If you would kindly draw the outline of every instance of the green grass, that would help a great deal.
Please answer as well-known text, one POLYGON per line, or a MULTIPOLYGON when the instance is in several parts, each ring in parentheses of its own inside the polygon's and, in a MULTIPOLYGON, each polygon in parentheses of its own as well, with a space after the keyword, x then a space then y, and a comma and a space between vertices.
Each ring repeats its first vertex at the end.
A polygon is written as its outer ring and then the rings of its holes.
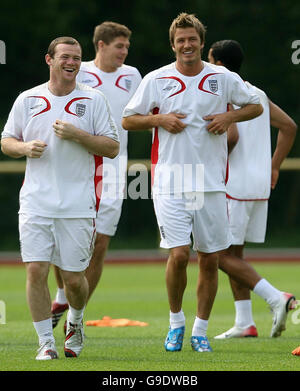
MULTIPOLYGON (((104 328, 92 327, 85 327, 86 338, 84 349, 78 359, 68 359, 64 357, 63 350, 64 335, 62 330, 63 320, 54 331, 60 359, 47 362, 36 362, 35 357, 37 346, 37 339, 26 302, 25 287, 26 276, 23 266, 19 267, 0 266, 0 299, 6 302, 6 325, 0 325, 0 371, 296 371, 300 370, 300 357, 292 356, 291 351, 300 345, 300 325, 293 323, 290 315, 287 322, 287 329, 279 339, 269 339, 272 320, 268 307, 262 299, 253 294, 253 311, 260 338, 214 341, 213 336, 231 327, 234 320, 234 305, 227 277, 220 271, 218 292, 209 322, 208 334, 214 353, 195 353, 190 349, 189 340, 195 313, 196 304, 195 295, 197 276, 197 264, 190 264, 188 268, 188 286, 185 293, 183 309, 187 319, 185 343, 181 352, 171 353, 164 352, 163 343, 168 327, 168 306, 164 279, 165 265, 106 265, 100 284, 97 288, 85 311, 85 320, 99 319, 106 315, 115 318, 126 318, 148 322, 150 326, 144 327, 104 328)), ((254 264, 256 269, 279 289, 293 292, 296 296, 300 297, 300 287, 299 282, 300 264, 254 264)), ((48 280, 53 297, 56 289, 52 270, 48 280)))

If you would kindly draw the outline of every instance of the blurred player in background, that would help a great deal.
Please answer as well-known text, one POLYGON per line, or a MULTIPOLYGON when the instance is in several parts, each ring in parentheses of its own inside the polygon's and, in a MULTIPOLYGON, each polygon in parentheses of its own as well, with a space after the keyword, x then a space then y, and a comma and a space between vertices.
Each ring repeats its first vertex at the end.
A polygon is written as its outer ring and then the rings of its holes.
MULTIPOLYGON (((141 80, 141 75, 135 67, 123 64, 127 57, 130 44, 131 31, 125 26, 114 22, 107 21, 95 27, 93 39, 96 55, 94 60, 82 63, 80 70, 77 77, 77 81, 103 92, 109 101, 113 116, 118 128, 120 143, 120 153, 114 160, 103 158, 103 172, 102 193, 96 223, 96 237, 94 253, 86 273, 89 286, 88 300, 90 298, 101 277, 105 256, 111 237, 115 235, 118 223, 120 218, 126 183, 127 161, 127 148, 128 132, 123 129, 121 123, 123 109, 136 90, 141 80)), ((64 293, 63 282, 56 268, 55 273, 58 285, 56 297, 52 304, 52 315, 53 327, 55 327, 63 313, 68 307, 68 303, 64 293)))
POLYGON ((88 283, 84 273, 91 259, 95 235, 95 222, 97 203, 94 183, 96 172, 94 155, 114 158, 119 150, 118 136, 116 126, 112 119, 108 103, 103 94, 86 86, 76 83, 76 76, 79 71, 82 53, 80 44, 72 37, 60 37, 51 42, 45 58, 51 75, 48 82, 21 93, 14 104, 2 134, 2 152, 13 158, 27 157, 25 179, 20 194, 19 227, 22 259, 26 266, 27 274, 27 298, 40 345, 36 360, 48 360, 58 358, 52 329, 51 302, 48 284, 48 278, 50 263, 55 264, 61 272, 69 304, 67 319, 67 333, 64 345, 65 357, 78 357, 83 347, 83 314, 88 294, 88 283))
MULTIPOLYGON (((294 121, 281 109, 270 100, 263 91, 247 82, 245 82, 248 89, 259 96, 264 109, 263 113, 254 119, 237 124, 239 136, 238 141, 229 156, 229 174, 226 186, 230 226, 233 239, 232 245, 220 258, 220 268, 226 260, 226 256, 233 255, 240 258, 243 263, 245 242, 263 243, 265 239, 267 220, 268 201, 271 189, 274 189, 277 183, 281 164, 290 151, 295 138, 297 127, 294 121), (271 156, 271 126, 278 128, 277 144, 273 156, 271 156)), ((255 323, 253 319, 250 292, 248 287, 229 277, 234 299, 236 314, 234 327, 214 338, 219 339, 237 337, 254 337, 258 335, 255 323)), ((211 63, 224 66, 231 71, 239 73, 244 57, 241 46, 237 41, 229 40, 214 42, 209 51, 208 58, 211 63)), ((265 291, 265 298, 270 305, 278 300, 279 295, 284 305, 289 301, 291 295, 283 293, 268 285, 267 281, 261 280, 260 285, 265 291)), ((281 317, 282 326, 277 330, 272 326, 271 337, 279 336, 285 327, 285 316, 287 312, 283 309, 277 318, 281 317)), ((228 141, 231 145, 230 133, 228 133, 228 141)))
POLYGON ((185 329, 185 316, 182 309, 183 297, 187 282, 186 268, 189 260, 190 238, 192 232, 199 261, 199 278, 197 288, 197 314, 192 331, 191 346, 195 352, 208 352, 212 350, 206 335, 209 317, 217 289, 218 269, 218 251, 229 247, 231 241, 226 206, 226 195, 225 182, 227 151, 227 129, 234 122, 252 119, 262 112, 258 97, 250 92, 240 77, 224 68, 217 67, 201 60, 201 55, 205 39, 205 26, 193 15, 182 13, 172 23, 169 31, 171 47, 176 56, 176 61, 150 73, 145 77, 125 109, 123 116, 123 128, 130 130, 136 130, 154 128, 152 149, 153 185, 152 189, 155 211, 161 235, 161 247, 170 249, 166 272, 166 280, 170 310, 170 326, 164 346, 167 351, 181 351, 185 329), (173 180, 168 176, 168 172, 174 172, 175 177, 186 169, 192 169, 188 174, 173 180), (238 110, 227 112, 227 102, 244 107, 238 110), (204 186, 199 177, 204 164, 204 186), (148 115, 152 110, 154 115, 148 115))

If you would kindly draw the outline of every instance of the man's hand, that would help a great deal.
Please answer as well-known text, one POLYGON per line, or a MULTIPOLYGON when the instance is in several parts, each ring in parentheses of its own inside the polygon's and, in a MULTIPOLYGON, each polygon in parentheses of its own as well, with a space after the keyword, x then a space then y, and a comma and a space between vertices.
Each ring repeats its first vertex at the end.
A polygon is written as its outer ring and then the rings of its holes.
POLYGON ((278 181, 279 177, 279 169, 272 168, 271 179, 271 189, 274 190, 278 181))
POLYGON ((24 155, 30 158, 40 158, 42 155, 44 151, 47 146, 43 141, 37 140, 31 140, 33 141, 25 142, 24 145, 24 155))
POLYGON ((158 127, 162 127, 167 131, 173 134, 177 134, 184 130, 187 125, 180 120, 186 118, 186 115, 181 114, 177 113, 169 113, 167 114, 159 114, 151 115, 153 114, 145 115, 135 114, 127 117, 123 117, 122 124, 123 128, 127 130, 146 130, 158 127))
POLYGON ((210 115, 203 117, 203 119, 210 122, 207 127, 208 132, 212 133, 216 135, 220 135, 226 132, 233 121, 232 120, 230 115, 230 111, 225 113, 217 114, 213 115, 210 115))
POLYGON ((170 113, 168 114, 158 114, 159 120, 159 126, 160 126, 169 132, 173 134, 175 134, 179 133, 184 130, 184 129, 187 125, 180 120, 186 118, 186 115, 174 113, 170 113))
POLYGON ((57 137, 66 140, 74 139, 76 136, 78 131, 76 127, 70 123, 59 120, 56 120, 54 124, 53 125, 54 131, 57 137))

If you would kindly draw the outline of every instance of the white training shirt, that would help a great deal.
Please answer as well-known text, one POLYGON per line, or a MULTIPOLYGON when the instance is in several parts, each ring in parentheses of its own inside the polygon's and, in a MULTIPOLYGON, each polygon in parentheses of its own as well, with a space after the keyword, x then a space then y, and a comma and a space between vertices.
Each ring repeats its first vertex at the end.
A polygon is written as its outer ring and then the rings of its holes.
POLYGON ((225 181, 227 158, 227 134, 219 135, 212 134, 207 131, 208 122, 202 118, 207 115, 227 112, 227 103, 243 106, 250 103, 259 104, 259 98, 247 88, 241 78, 235 73, 229 71, 224 67, 214 65, 203 61, 204 68, 198 75, 190 77, 184 75, 177 71, 175 63, 170 64, 152 72, 145 76, 135 94, 126 107, 123 114, 124 117, 136 114, 147 115, 151 110, 155 113, 181 113, 187 116, 183 121, 188 125, 183 131, 177 134, 172 134, 161 127, 154 130, 152 148, 152 171, 154 171, 153 194, 167 194, 197 191, 225 191, 225 181), (202 179, 202 167, 204 167, 204 182, 202 179))
POLYGON ((104 172, 108 164, 112 166, 112 170, 107 170, 106 174, 104 173, 103 183, 125 183, 127 164, 127 154, 128 132, 123 129, 121 124, 123 111, 126 105, 136 90, 142 79, 140 73, 135 67, 129 66, 124 64, 114 72, 104 72, 97 67, 93 61, 86 62, 82 62, 80 70, 77 76, 77 81, 83 83, 104 93, 108 100, 112 110, 112 114, 118 129, 120 144, 120 151, 118 156, 112 159, 103 158, 104 166, 104 172), (115 171, 116 176, 112 175, 115 171))
POLYGON ((57 119, 69 122, 75 126, 93 135, 103 135, 118 141, 118 136, 116 126, 112 118, 108 102, 102 93, 77 82, 75 89, 69 94, 65 96, 55 96, 48 90, 48 82, 41 85, 21 93, 15 101, 2 134, 2 138, 12 137, 25 142, 37 139, 45 142, 47 146, 41 158, 27 158, 24 183, 20 192, 20 206, 19 213, 25 213, 54 218, 83 218, 96 217, 97 205, 101 186, 97 184, 101 177, 101 168, 102 158, 91 154, 81 145, 73 141, 60 139, 55 135, 53 124, 57 119))
POLYGON ((231 198, 241 200, 266 200, 270 197, 271 181, 271 139, 269 99, 263 91, 247 82, 246 85, 251 93, 258 95, 264 110, 261 115, 249 121, 237 123, 239 138, 238 142, 232 151, 229 156, 229 164, 228 181, 226 185, 227 195, 231 198))

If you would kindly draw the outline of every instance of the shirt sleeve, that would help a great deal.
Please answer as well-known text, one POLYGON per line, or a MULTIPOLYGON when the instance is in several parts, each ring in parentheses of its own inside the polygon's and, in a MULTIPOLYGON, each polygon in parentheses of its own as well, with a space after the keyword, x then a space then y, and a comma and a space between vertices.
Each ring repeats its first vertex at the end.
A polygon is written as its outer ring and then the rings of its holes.
POLYGON ((94 134, 104 136, 111 138, 119 143, 119 139, 117 127, 112 115, 110 106, 108 101, 106 97, 101 92, 97 91, 96 97, 96 101, 95 112, 93 116, 93 120, 94 134))
POLYGON ((16 100, 14 103, 9 115, 3 131, 1 135, 1 138, 11 138, 9 137, 15 138, 19 140, 23 140, 22 132, 23 126, 24 111, 23 100, 21 96, 21 94, 16 100))
POLYGON ((258 96, 254 92, 249 89, 245 83, 238 74, 233 72, 228 72, 228 102, 240 107, 242 107, 248 104, 259 104, 260 100, 258 96))
POLYGON ((156 87, 155 80, 147 75, 141 82, 135 93, 128 103, 123 112, 123 117, 126 117, 137 114, 146 115, 156 107, 159 106, 158 101, 158 96, 156 87))
POLYGON ((142 77, 139 71, 136 68, 136 75, 135 82, 134 91, 136 91, 136 90, 140 84, 142 80, 142 77))

